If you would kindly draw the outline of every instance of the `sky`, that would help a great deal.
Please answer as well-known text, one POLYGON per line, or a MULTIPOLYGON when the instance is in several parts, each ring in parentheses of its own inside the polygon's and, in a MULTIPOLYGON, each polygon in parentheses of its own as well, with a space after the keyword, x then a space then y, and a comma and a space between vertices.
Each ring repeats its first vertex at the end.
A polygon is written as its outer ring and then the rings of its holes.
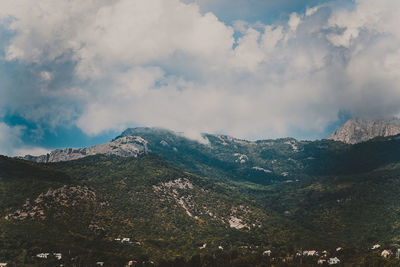
POLYGON ((289 136, 308 140, 325 138, 345 121, 351 117, 377 118, 399 116, 400 109, 400 2, 396 0, 192 0, 38 0, 1 0, 0 5, 0 153, 11 156, 28 154, 39 155, 56 148, 89 146, 109 141, 126 128, 140 126, 161 127, 185 133, 188 138, 199 139, 201 133, 220 133, 251 140, 284 137, 289 136))

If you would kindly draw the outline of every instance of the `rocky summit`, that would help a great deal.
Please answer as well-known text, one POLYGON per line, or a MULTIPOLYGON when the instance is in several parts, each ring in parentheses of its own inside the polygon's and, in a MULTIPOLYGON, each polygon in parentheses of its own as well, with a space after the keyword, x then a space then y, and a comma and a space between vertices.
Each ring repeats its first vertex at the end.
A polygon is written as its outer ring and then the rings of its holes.
POLYGON ((329 139, 336 141, 340 141, 349 144, 354 144, 367 141, 376 137, 383 137, 392 136, 400 134, 400 119, 396 118, 390 119, 386 119, 372 120, 356 118, 358 119, 349 119, 341 128, 337 130, 329 136, 329 139))
POLYGON ((25 155, 23 159, 35 162, 42 163, 56 162, 73 160, 81 158, 88 156, 100 154, 109 155, 113 155, 125 157, 136 156, 140 153, 148 151, 147 145, 147 141, 140 137, 136 136, 125 136, 116 139, 111 142, 90 147, 86 148, 75 148, 57 149, 45 155, 37 156, 25 155))

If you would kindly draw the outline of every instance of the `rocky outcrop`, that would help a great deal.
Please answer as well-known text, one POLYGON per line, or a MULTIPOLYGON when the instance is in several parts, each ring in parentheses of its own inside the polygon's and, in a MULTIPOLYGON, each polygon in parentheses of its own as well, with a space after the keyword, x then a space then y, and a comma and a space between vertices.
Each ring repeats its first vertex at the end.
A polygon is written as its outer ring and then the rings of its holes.
POLYGON ((396 135, 400 134, 400 119, 394 118, 392 119, 371 120, 363 119, 352 119, 347 121, 341 128, 337 130, 329 136, 329 139, 346 143, 350 144, 354 144, 367 141, 376 137, 380 136, 384 137, 396 135))
POLYGON ((35 162, 43 163, 54 162, 66 161, 73 160, 97 154, 114 155, 125 157, 129 157, 133 156, 135 157, 139 154, 148 151, 147 145, 147 141, 139 136, 124 136, 107 143, 103 144, 94 146, 87 148, 77 148, 57 149, 53 151, 46 155, 37 156, 33 156, 27 155, 23 159, 35 162))
POLYGON ((23 207, 6 216, 5 219, 10 220, 40 219, 45 219, 49 211, 53 209, 53 212, 49 212, 54 216, 62 216, 63 209, 61 207, 69 209, 73 208, 77 206, 82 206, 82 202, 93 202, 96 200, 96 196, 95 192, 84 186, 71 186, 63 185, 65 186, 55 189, 49 188, 47 192, 40 194, 32 203, 28 198, 23 206, 23 207))

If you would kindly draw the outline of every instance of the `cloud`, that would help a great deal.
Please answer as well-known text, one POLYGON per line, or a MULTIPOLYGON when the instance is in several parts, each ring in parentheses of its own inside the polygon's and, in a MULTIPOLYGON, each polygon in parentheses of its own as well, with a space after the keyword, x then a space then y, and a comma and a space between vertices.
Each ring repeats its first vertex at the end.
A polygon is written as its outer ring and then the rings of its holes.
POLYGON ((184 0, 184 2, 198 4, 202 13, 212 12, 218 16, 223 21, 228 23, 237 20, 245 20, 250 23, 254 23, 258 21, 269 24, 278 20, 286 19, 293 12, 302 12, 309 8, 321 3, 334 2, 330 0, 309 0, 305 1, 301 0, 282 0, 278 1, 274 0, 237 0, 233 1, 229 0, 184 0))
POLYGON ((113 129, 122 129, 131 125, 159 126, 186 132, 193 136, 200 132, 222 132, 240 137, 255 138, 276 137, 295 134, 293 128, 310 133, 323 133, 326 126, 337 120, 339 112, 344 110, 355 116, 373 117, 399 115, 400 87, 400 35, 397 16, 400 6, 395 0, 374 1, 370 0, 356 1, 352 9, 331 3, 310 7, 303 13, 292 13, 287 21, 269 25, 240 21, 231 26, 221 21, 212 13, 204 13, 196 3, 184 3, 177 0, 119 0, 113 1, 43 0, 38 3, 27 0, 5 0, 0 5, 0 17, 10 22, 2 26, 14 34, 4 46, 5 59, 0 60, 0 76, 4 76, 5 82, 0 87, 0 108, 18 114, 31 121, 52 127, 62 124, 75 124, 91 136, 113 129))
POLYGON ((16 144, 20 144, 20 137, 22 134, 23 128, 19 127, 10 127, 6 124, 0 122, 0 154, 13 154, 14 150, 14 145, 16 144))
POLYGON ((40 75, 42 79, 42 80, 46 81, 50 81, 52 78, 52 74, 50 72, 46 71, 42 71, 40 74, 40 75))
POLYGON ((295 31, 300 23, 301 21, 301 19, 297 13, 292 13, 290 16, 288 23, 288 24, 290 28, 290 30, 295 31))
POLYGON ((40 147, 21 147, 23 148, 19 148, 15 149, 15 153, 14 151, 15 156, 22 156, 29 155, 36 156, 45 155, 50 152, 50 151, 51 150, 40 147))
POLYGON ((315 6, 311 8, 307 8, 305 14, 306 16, 310 16, 317 12, 319 8, 319 6, 315 6))
POLYGON ((28 154, 31 155, 40 155, 45 154, 49 151, 40 147, 28 146, 24 145, 21 138, 26 127, 18 126, 14 126, 12 127, 0 121, 0 155, 19 156, 23 156, 28 154))

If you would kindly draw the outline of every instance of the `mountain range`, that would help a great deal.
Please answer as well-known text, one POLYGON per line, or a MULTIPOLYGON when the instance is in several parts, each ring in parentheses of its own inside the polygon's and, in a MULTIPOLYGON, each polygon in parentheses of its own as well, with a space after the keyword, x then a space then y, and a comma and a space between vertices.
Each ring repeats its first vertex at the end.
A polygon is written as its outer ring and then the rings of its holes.
POLYGON ((313 266, 318 259, 295 256, 299 251, 308 250, 328 251, 332 257, 337 256, 347 265, 399 264, 395 259, 383 259, 368 248, 377 243, 388 248, 397 249, 400 232, 400 178, 400 136, 389 136, 368 134, 370 140, 353 142, 329 140, 302 141, 291 138, 270 140, 248 141, 222 135, 204 134, 205 143, 200 143, 169 130, 154 128, 134 128, 126 130, 109 143, 87 148, 56 150, 44 156, 17 158, 0 157, 0 236, 0 260, 19 266, 53 266, 59 259, 41 259, 36 256, 41 253, 62 253, 64 266, 95 266, 95 262, 104 262, 108 266, 123 266, 133 258, 141 266, 264 266, 272 265, 313 266), (274 257, 265 256, 264 252, 270 250, 274 257))

